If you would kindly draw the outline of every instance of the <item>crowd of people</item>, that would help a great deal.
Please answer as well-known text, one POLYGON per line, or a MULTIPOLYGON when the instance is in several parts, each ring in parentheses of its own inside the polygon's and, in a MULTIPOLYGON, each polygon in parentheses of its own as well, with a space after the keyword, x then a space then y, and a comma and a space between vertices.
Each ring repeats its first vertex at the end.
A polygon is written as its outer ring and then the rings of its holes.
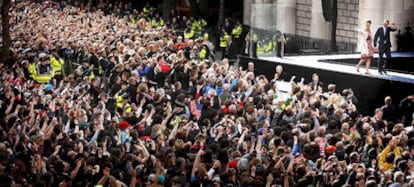
POLYGON ((12 56, 6 63, 0 63, 0 114, 1 118, 0 155, 0 186, 240 186, 414 186, 414 134, 413 125, 414 95, 408 96, 397 104, 393 104, 391 97, 385 98, 385 105, 378 108, 372 116, 359 114, 357 107, 358 100, 351 89, 337 91, 335 84, 329 84, 326 91, 317 74, 310 75, 311 81, 289 79, 281 66, 275 67, 275 79, 269 80, 263 75, 255 75, 254 63, 249 63, 247 70, 240 68, 226 59, 210 61, 202 56, 203 50, 212 45, 207 36, 194 40, 174 32, 169 20, 163 25, 149 21, 160 19, 155 9, 145 7, 141 10, 129 10, 128 14, 118 7, 129 7, 120 3, 111 5, 111 9, 89 11, 87 3, 82 9, 69 3, 35 3, 24 1, 13 6, 11 12, 12 56))

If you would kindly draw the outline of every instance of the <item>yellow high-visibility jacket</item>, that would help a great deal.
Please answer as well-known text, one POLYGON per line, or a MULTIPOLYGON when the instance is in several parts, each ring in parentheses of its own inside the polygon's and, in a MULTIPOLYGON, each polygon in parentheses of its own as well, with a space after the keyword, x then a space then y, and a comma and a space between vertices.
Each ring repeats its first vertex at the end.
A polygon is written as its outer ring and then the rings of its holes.
POLYGON ((229 36, 227 33, 224 33, 224 35, 220 36, 220 42, 219 46, 222 48, 228 47, 227 46, 227 40, 229 36))
POLYGON ((50 83, 50 81, 54 76, 54 71, 53 66, 50 66, 50 69, 48 73, 46 74, 41 74, 39 73, 38 64, 36 67, 36 72, 37 72, 35 77, 33 77, 35 81, 42 84, 46 84, 50 83))
POLYGON ((194 30, 192 29, 189 29, 185 30, 184 34, 184 38, 193 39, 195 34, 194 30))
POLYGON ((30 74, 30 78, 34 80, 35 80, 36 75, 37 75, 36 65, 37 64, 33 63, 29 66, 28 70, 30 74))
POLYGON ((235 26, 232 31, 232 34, 235 39, 239 38, 241 35, 243 30, 241 25, 239 24, 235 26))
POLYGON ((62 73, 62 69, 65 62, 64 62, 63 58, 59 58, 59 60, 55 57, 52 55, 50 58, 51 64, 55 72, 55 75, 61 75, 62 73))
POLYGON ((272 41, 268 41, 267 45, 262 46, 264 47, 264 52, 269 53, 273 51, 274 47, 274 42, 272 41))
POLYGON ((261 41, 258 41, 257 44, 257 54, 261 55, 265 53, 265 49, 264 46, 263 46, 261 41))

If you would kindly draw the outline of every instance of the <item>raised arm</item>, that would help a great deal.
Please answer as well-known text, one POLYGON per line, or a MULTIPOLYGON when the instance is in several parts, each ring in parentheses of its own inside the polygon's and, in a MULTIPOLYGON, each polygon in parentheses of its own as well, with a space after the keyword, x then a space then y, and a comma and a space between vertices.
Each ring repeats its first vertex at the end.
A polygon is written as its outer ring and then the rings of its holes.
POLYGON ((397 28, 395 23, 392 23, 390 29, 391 32, 394 32, 398 30, 398 28, 397 28))

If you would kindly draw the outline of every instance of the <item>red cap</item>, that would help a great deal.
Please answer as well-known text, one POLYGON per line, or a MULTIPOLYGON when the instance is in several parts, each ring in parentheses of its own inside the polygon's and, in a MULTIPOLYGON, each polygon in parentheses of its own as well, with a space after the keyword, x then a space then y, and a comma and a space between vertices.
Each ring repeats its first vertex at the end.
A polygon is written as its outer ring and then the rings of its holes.
POLYGON ((122 121, 118 124, 119 126, 119 128, 126 128, 130 127, 130 124, 126 121, 122 121))
POLYGON ((138 125, 140 126, 137 126, 137 130, 140 131, 144 130, 146 128, 142 125, 138 125))
POLYGON ((230 162, 229 160, 228 166, 229 168, 233 168, 233 169, 237 170, 237 163, 239 163, 235 160, 231 160, 230 162))
POLYGON ((333 154, 336 149, 336 147, 332 145, 331 145, 327 147, 327 151, 329 154, 333 154))

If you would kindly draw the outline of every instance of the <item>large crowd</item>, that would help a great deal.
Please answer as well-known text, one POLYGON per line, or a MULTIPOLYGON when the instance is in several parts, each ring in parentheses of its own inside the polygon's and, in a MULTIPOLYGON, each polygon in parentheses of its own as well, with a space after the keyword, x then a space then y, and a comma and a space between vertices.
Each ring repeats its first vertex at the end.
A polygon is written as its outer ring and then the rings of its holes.
POLYGON ((179 28, 189 29, 197 21, 202 32, 205 23, 199 19, 179 17, 173 10, 168 20, 162 20, 157 10, 146 6, 142 9, 127 10, 129 6, 118 2, 106 7, 102 0, 96 9, 91 9, 87 3, 81 7, 65 2, 55 3, 51 2, 35 3, 25 1, 14 4, 10 13, 12 48, 11 58, 0 64, 0 114, 1 118, 0 155, 0 186, 214 186, 385 186, 414 186, 414 132, 413 127, 414 94, 394 104, 391 97, 386 97, 383 106, 374 111, 372 115, 362 115, 358 113, 358 99, 351 89, 337 91, 335 84, 323 85, 317 74, 309 75, 309 82, 303 78, 298 83, 286 76, 282 66, 275 67, 275 77, 271 81, 261 75, 255 75, 254 63, 249 63, 247 70, 239 68, 227 59, 210 58, 202 55, 215 46, 204 33, 196 37, 186 37, 184 33, 174 32, 179 28))

